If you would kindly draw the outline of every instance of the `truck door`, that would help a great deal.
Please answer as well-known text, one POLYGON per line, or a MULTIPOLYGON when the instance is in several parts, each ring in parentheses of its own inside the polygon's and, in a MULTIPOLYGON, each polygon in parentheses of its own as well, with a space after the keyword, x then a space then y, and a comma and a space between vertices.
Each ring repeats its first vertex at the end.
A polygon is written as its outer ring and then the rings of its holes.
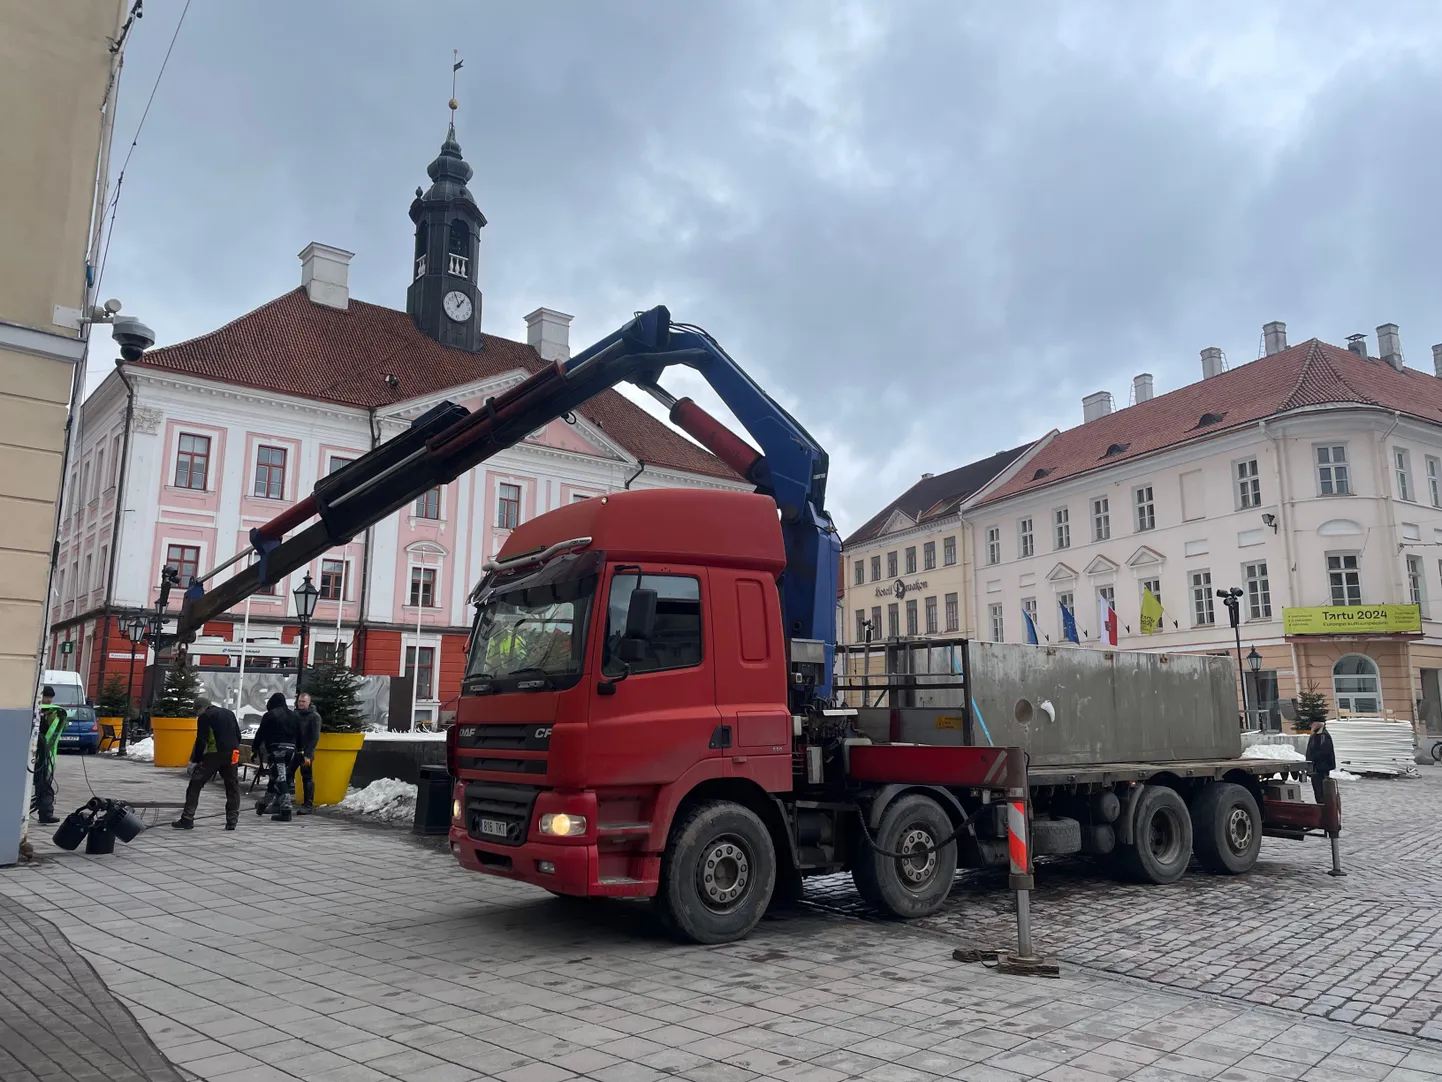
POLYGON ((591 703, 590 764, 594 786, 669 784, 701 761, 723 754, 713 739, 721 722, 715 700, 714 661, 716 649, 707 618, 706 568, 651 564, 616 568, 605 585, 604 605, 596 615, 603 622, 598 679, 615 679, 625 671, 617 649, 625 628, 631 593, 639 586, 657 591, 655 627, 640 659, 629 662, 630 673, 615 684, 614 694, 596 694, 591 703))
POLYGON ((787 699, 785 646, 779 610, 779 599, 774 579, 760 572, 714 568, 710 570, 713 598, 711 611, 717 646, 715 658, 716 700, 722 723, 732 730, 734 745, 732 757, 738 773, 754 777, 771 789, 777 788, 762 780, 771 774, 758 770, 764 757, 776 757, 781 766, 779 786, 790 786, 792 725, 787 699))

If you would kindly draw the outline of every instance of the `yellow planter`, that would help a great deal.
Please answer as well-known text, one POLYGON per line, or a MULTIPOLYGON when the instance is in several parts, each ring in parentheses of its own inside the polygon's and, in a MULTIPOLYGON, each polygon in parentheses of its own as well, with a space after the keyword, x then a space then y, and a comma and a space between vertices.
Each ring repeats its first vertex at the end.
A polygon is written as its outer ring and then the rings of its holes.
POLYGON ((154 767, 184 767, 189 763, 197 732, 197 721, 196 717, 182 718, 152 717, 151 724, 154 746, 154 767))
POLYGON ((101 750, 108 750, 117 745, 121 734, 122 718, 118 717, 100 716, 96 719, 101 729, 101 750), (114 744, 108 744, 105 729, 108 725, 114 733, 114 744))
POLYGON ((365 733, 321 732, 312 764, 313 777, 315 786, 315 804, 320 805, 332 805, 340 803, 345 797, 356 758, 364 742, 365 733))

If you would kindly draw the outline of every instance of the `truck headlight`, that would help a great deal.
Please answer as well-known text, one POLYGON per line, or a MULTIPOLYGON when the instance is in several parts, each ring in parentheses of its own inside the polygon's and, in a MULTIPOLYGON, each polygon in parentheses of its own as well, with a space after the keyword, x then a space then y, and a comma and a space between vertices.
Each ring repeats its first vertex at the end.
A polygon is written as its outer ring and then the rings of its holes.
POLYGON ((545 835, 560 836, 580 836, 585 834, 587 829, 587 821, 585 817, 566 813, 546 813, 541 816, 540 823, 540 832, 545 835))
POLYGON ((453 800, 453 820, 459 822, 462 818, 462 804, 459 798, 453 800))

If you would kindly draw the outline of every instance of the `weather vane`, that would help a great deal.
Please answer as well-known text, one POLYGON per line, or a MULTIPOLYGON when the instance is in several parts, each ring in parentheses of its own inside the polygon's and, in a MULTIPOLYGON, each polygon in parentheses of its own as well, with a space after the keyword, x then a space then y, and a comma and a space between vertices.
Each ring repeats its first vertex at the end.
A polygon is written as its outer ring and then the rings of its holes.
POLYGON ((452 114, 452 123, 454 120, 454 114, 458 107, 458 102, 456 96, 456 73, 463 67, 464 61, 458 58, 458 50, 453 50, 452 89, 452 94, 448 104, 452 114))

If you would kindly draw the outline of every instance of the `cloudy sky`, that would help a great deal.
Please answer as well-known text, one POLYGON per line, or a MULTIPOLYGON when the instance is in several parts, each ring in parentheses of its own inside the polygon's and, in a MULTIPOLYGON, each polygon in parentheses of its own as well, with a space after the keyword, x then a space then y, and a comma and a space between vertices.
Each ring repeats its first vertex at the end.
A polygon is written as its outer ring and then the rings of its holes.
MULTIPOLYGON (((420 0, 193 0, 127 170, 101 291, 153 325, 164 344, 206 332, 300 283, 296 253, 312 239, 351 249, 354 297, 403 308, 413 234, 405 211, 445 133, 452 48, 463 56, 457 136, 477 174, 471 187, 490 222, 481 239, 486 330, 523 339, 523 314, 541 304, 574 313, 573 344, 585 345, 656 302, 708 329, 831 450, 830 506, 848 531, 915 480, 1080 421, 1082 395, 1110 389, 1124 405, 1134 373, 1154 372, 1158 394, 1200 377, 1199 349, 1221 345, 1233 366, 1257 357, 1262 323, 1285 319, 1293 343, 1314 335, 1334 342, 1397 321, 1410 365, 1431 370, 1430 343, 1441 340, 1442 10, 1432 3, 997 3, 908 0, 549 0, 545 3, 420 0)), ((185 0, 149 0, 128 46, 115 141, 116 166, 125 157, 185 0)))

